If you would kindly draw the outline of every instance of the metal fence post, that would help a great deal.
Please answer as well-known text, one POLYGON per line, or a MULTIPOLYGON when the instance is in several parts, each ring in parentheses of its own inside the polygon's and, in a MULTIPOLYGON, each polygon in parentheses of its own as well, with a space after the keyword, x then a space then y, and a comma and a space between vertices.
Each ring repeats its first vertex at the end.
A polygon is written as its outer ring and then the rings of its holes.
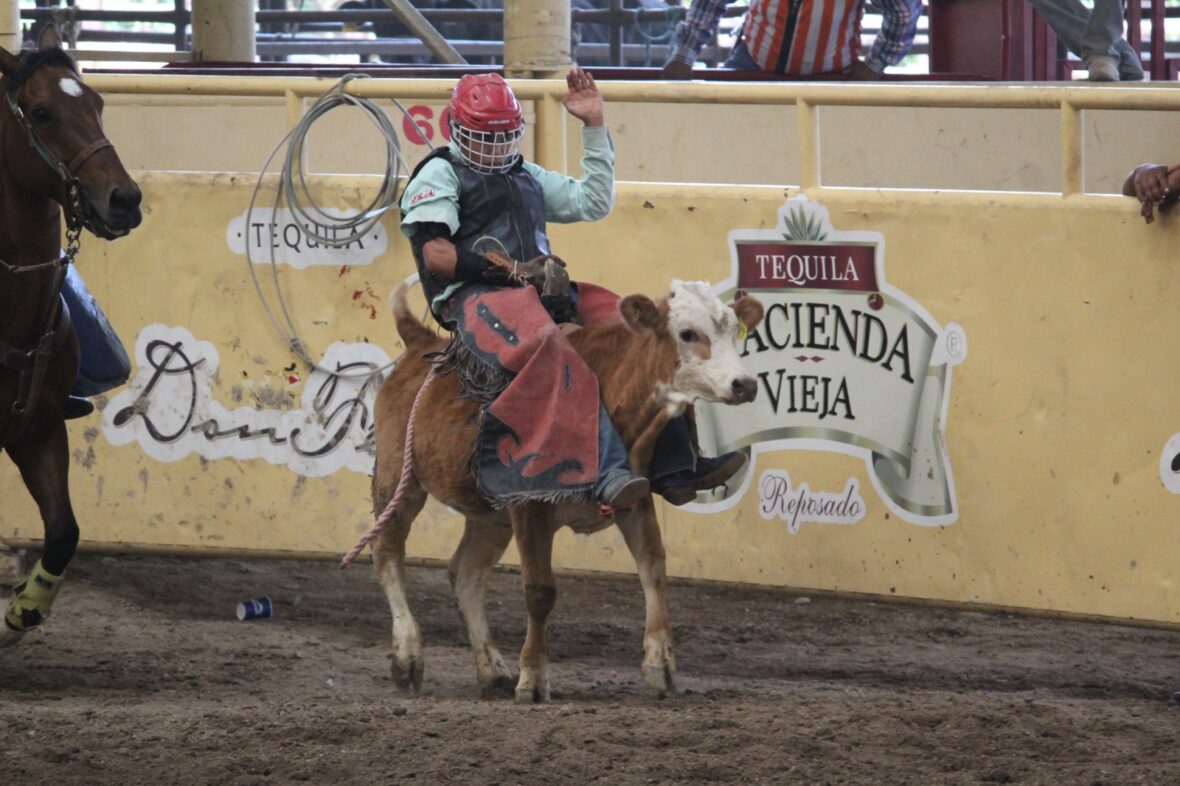
POLYGON ((192 33, 193 59, 198 61, 253 62, 256 56, 255 18, 255 3, 238 0, 192 0, 192 33))
POLYGON ((571 62, 570 44, 571 32, 571 19, 570 4, 565 0, 515 0, 504 5, 504 68, 506 76, 527 77, 541 77, 563 75, 571 62))

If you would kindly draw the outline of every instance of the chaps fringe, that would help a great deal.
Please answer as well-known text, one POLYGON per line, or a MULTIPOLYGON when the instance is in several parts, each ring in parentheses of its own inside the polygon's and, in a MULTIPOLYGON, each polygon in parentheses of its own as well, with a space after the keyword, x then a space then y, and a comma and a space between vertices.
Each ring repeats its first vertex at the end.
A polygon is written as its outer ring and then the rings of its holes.
POLYGON ((447 346, 441 351, 427 354, 424 358, 435 366, 435 372, 440 375, 455 372, 458 376, 463 397, 476 400, 483 406, 489 404, 506 388, 513 378, 510 374, 484 360, 464 346, 457 337, 453 336, 447 346))

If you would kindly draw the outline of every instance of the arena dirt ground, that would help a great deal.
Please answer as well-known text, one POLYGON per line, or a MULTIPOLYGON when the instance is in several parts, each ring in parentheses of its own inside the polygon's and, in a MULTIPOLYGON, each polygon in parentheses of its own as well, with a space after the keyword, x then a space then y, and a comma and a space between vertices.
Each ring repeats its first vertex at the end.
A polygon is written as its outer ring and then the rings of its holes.
MULTIPOLYGON (((0 654, 0 783, 9 784, 615 784, 1167 784, 1180 782, 1180 708, 1168 702, 1173 687, 1180 687, 1180 632, 825 597, 782 591, 674 582, 669 595, 679 644, 680 694, 661 699, 644 694, 639 677, 643 607, 637 580, 562 577, 552 631, 554 703, 535 707, 479 698, 463 629, 442 568, 410 568, 411 601, 422 625, 427 661, 423 696, 398 696, 388 673, 388 611, 367 564, 342 572, 327 563, 169 559, 82 554, 46 628, 0 654), (235 603, 263 593, 275 600, 274 619, 238 622, 235 603)), ((507 658, 523 640, 524 614, 519 574, 504 570, 490 580, 491 619, 507 658)))

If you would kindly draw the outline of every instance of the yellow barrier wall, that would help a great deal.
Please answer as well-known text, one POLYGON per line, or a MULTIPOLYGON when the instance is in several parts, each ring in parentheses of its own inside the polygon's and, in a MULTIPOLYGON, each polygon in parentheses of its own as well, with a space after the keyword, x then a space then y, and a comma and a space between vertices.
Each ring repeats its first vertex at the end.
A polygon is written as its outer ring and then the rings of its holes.
MULTIPOLYGON (((803 523, 793 535, 785 521, 760 515, 756 483, 721 513, 700 513, 659 505, 672 575, 1180 621, 1174 568, 1180 562, 1179 499, 1165 487, 1168 439, 1180 429, 1180 372, 1170 350, 1180 319, 1174 258, 1180 234, 1175 221, 1144 227, 1133 202, 1121 198, 918 194, 815 189, 809 195, 828 210, 837 231, 880 233, 884 242, 883 277, 940 325, 959 324, 970 348, 949 382, 944 440, 955 486, 956 514, 930 527, 902 519, 877 493, 864 456, 798 449, 760 455, 753 476, 775 469, 816 492, 838 493, 855 479, 865 509, 862 519, 847 525, 803 523)), ((148 210, 143 228, 115 244, 86 239, 79 266, 130 347, 148 324, 181 327, 215 347, 220 361, 211 396, 226 408, 297 409, 307 379, 261 310, 243 257, 229 250, 230 224, 245 211, 254 182, 240 176, 148 175, 142 178, 148 210)), ((109 410, 103 429, 96 418, 72 425, 72 487, 85 541, 342 554, 369 522, 367 475, 345 468, 324 477, 306 477, 262 458, 157 460, 136 443, 112 445, 109 410)), ((729 232, 775 228, 783 189, 623 185, 615 213, 601 224, 553 227, 553 242, 581 278, 625 291, 664 292, 670 277, 719 281, 731 274, 729 232)), ((279 277, 303 337, 320 353, 332 342, 373 342, 393 357, 399 352, 384 299, 392 286, 412 269, 406 245, 391 231, 389 248, 371 265, 280 267, 279 277)), ((556 560, 563 567, 630 572, 632 561, 612 530, 589 538, 561 535, 556 560)), ((40 523, 10 463, 0 464, 0 537, 39 539, 40 523)), ((457 540, 458 521, 432 502, 411 536, 411 555, 445 558, 457 540)), ((325 183, 316 195, 323 204, 358 207, 376 183, 370 178, 325 183)))
MULTIPOLYGON (((760 382, 760 400, 744 409, 707 415, 706 441, 752 447, 757 457, 738 494, 687 510, 660 505, 672 575, 1180 621, 1172 575, 1180 544, 1171 530, 1180 482, 1170 463, 1180 448, 1180 426, 1169 413, 1178 375, 1166 348, 1178 319, 1171 262, 1178 234, 1173 220, 1144 228, 1131 199, 1077 195, 1096 157, 1112 186, 1118 152, 1098 130, 1132 120, 1169 124, 1176 91, 1111 89, 757 86, 615 86, 607 87, 614 120, 628 112, 688 130, 695 110, 658 103, 682 100, 723 113, 727 97, 740 96, 746 111, 782 119, 787 147, 770 157, 809 184, 807 207, 776 186, 620 184, 616 211, 601 224, 551 227, 554 244, 582 278, 625 291, 664 292, 670 278, 707 279, 732 293, 739 250, 761 244, 763 259, 744 262, 774 271, 773 252, 794 253, 859 254, 877 281, 847 291, 781 281, 759 293, 778 310, 753 342, 782 340, 792 304, 819 303, 810 314, 861 313, 894 331, 908 326, 915 376, 908 388, 876 366, 819 347, 750 354, 760 382), (1051 155, 1020 153, 1034 170, 1012 169, 1071 196, 844 190, 839 161, 862 173, 893 154, 851 122, 865 112, 911 124, 918 115, 940 118, 936 135, 974 112, 1015 113, 1057 140, 1051 155), (795 372, 851 380, 848 408, 871 424, 859 433, 836 418, 811 424, 769 406, 795 372), (767 494, 787 486, 820 502, 856 501, 831 515, 776 516, 767 494), (785 221, 793 211, 822 230, 823 241, 804 241, 785 221)), ((79 267, 137 358, 137 379, 104 403, 103 417, 72 425, 72 486, 85 540, 94 543, 328 555, 342 553, 370 521, 360 380, 330 384, 300 365, 273 322, 285 324, 268 264, 255 264, 258 292, 242 252, 248 241, 271 247, 266 215, 244 222, 255 179, 250 175, 145 173, 145 223, 134 235, 111 244, 87 237, 79 267), (134 395, 150 388, 149 402, 134 407, 134 395), (170 371, 151 385, 153 363, 170 371)), ((382 363, 399 352, 384 298, 412 268, 407 247, 391 222, 343 253, 308 248, 283 218, 273 236, 280 289, 300 336, 331 363, 382 363)), ((291 111, 330 85, 312 80, 160 79, 94 79, 108 93, 147 91, 135 99, 167 109, 225 89, 241 124, 202 139, 208 149, 268 151, 285 126, 250 106, 291 111)), ((534 156, 576 169, 577 130, 555 121, 556 82, 518 85, 532 111, 534 156)), ((980 129, 971 146, 956 138, 932 147, 907 138, 953 187, 974 184, 1001 153, 979 156, 980 129)), ((632 560, 611 531, 590 537, 560 536, 556 559, 562 567, 630 572, 632 560)), ((41 525, 10 463, 0 462, 0 539, 38 541, 41 525)), ((410 539, 413 556, 446 558, 457 538, 458 521, 431 502, 410 539)), ((378 185, 373 177, 316 178, 317 202, 338 209, 359 209, 378 185)), ((746 166, 766 160, 766 150, 730 133, 729 146, 707 145, 746 166)), ((397 94, 424 105, 439 100, 440 83, 396 82, 397 94)), ((169 155, 203 125, 164 134, 164 113, 151 155, 169 155)), ((621 145, 654 145, 662 138, 625 122, 614 128, 621 145)), ((313 134, 352 139, 342 118, 331 118, 313 134)), ((687 132, 669 140, 665 150, 700 151, 697 137, 687 132)), ((376 97, 395 89, 374 79, 353 88, 376 97)), ((111 134, 130 159, 144 151, 126 144, 113 121, 111 134)), ((1123 167, 1160 155, 1127 154, 1123 167)))

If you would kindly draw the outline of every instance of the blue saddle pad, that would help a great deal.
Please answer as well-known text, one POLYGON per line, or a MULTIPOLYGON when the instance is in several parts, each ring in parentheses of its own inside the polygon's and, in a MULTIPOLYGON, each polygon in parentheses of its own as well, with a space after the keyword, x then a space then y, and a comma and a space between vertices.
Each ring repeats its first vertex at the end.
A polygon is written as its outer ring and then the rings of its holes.
POLYGON ((74 396, 89 397, 110 390, 125 383, 130 376, 131 366, 127 353, 122 343, 75 268, 72 264, 67 269, 62 295, 71 317, 81 347, 81 361, 79 375, 72 392, 74 396))

